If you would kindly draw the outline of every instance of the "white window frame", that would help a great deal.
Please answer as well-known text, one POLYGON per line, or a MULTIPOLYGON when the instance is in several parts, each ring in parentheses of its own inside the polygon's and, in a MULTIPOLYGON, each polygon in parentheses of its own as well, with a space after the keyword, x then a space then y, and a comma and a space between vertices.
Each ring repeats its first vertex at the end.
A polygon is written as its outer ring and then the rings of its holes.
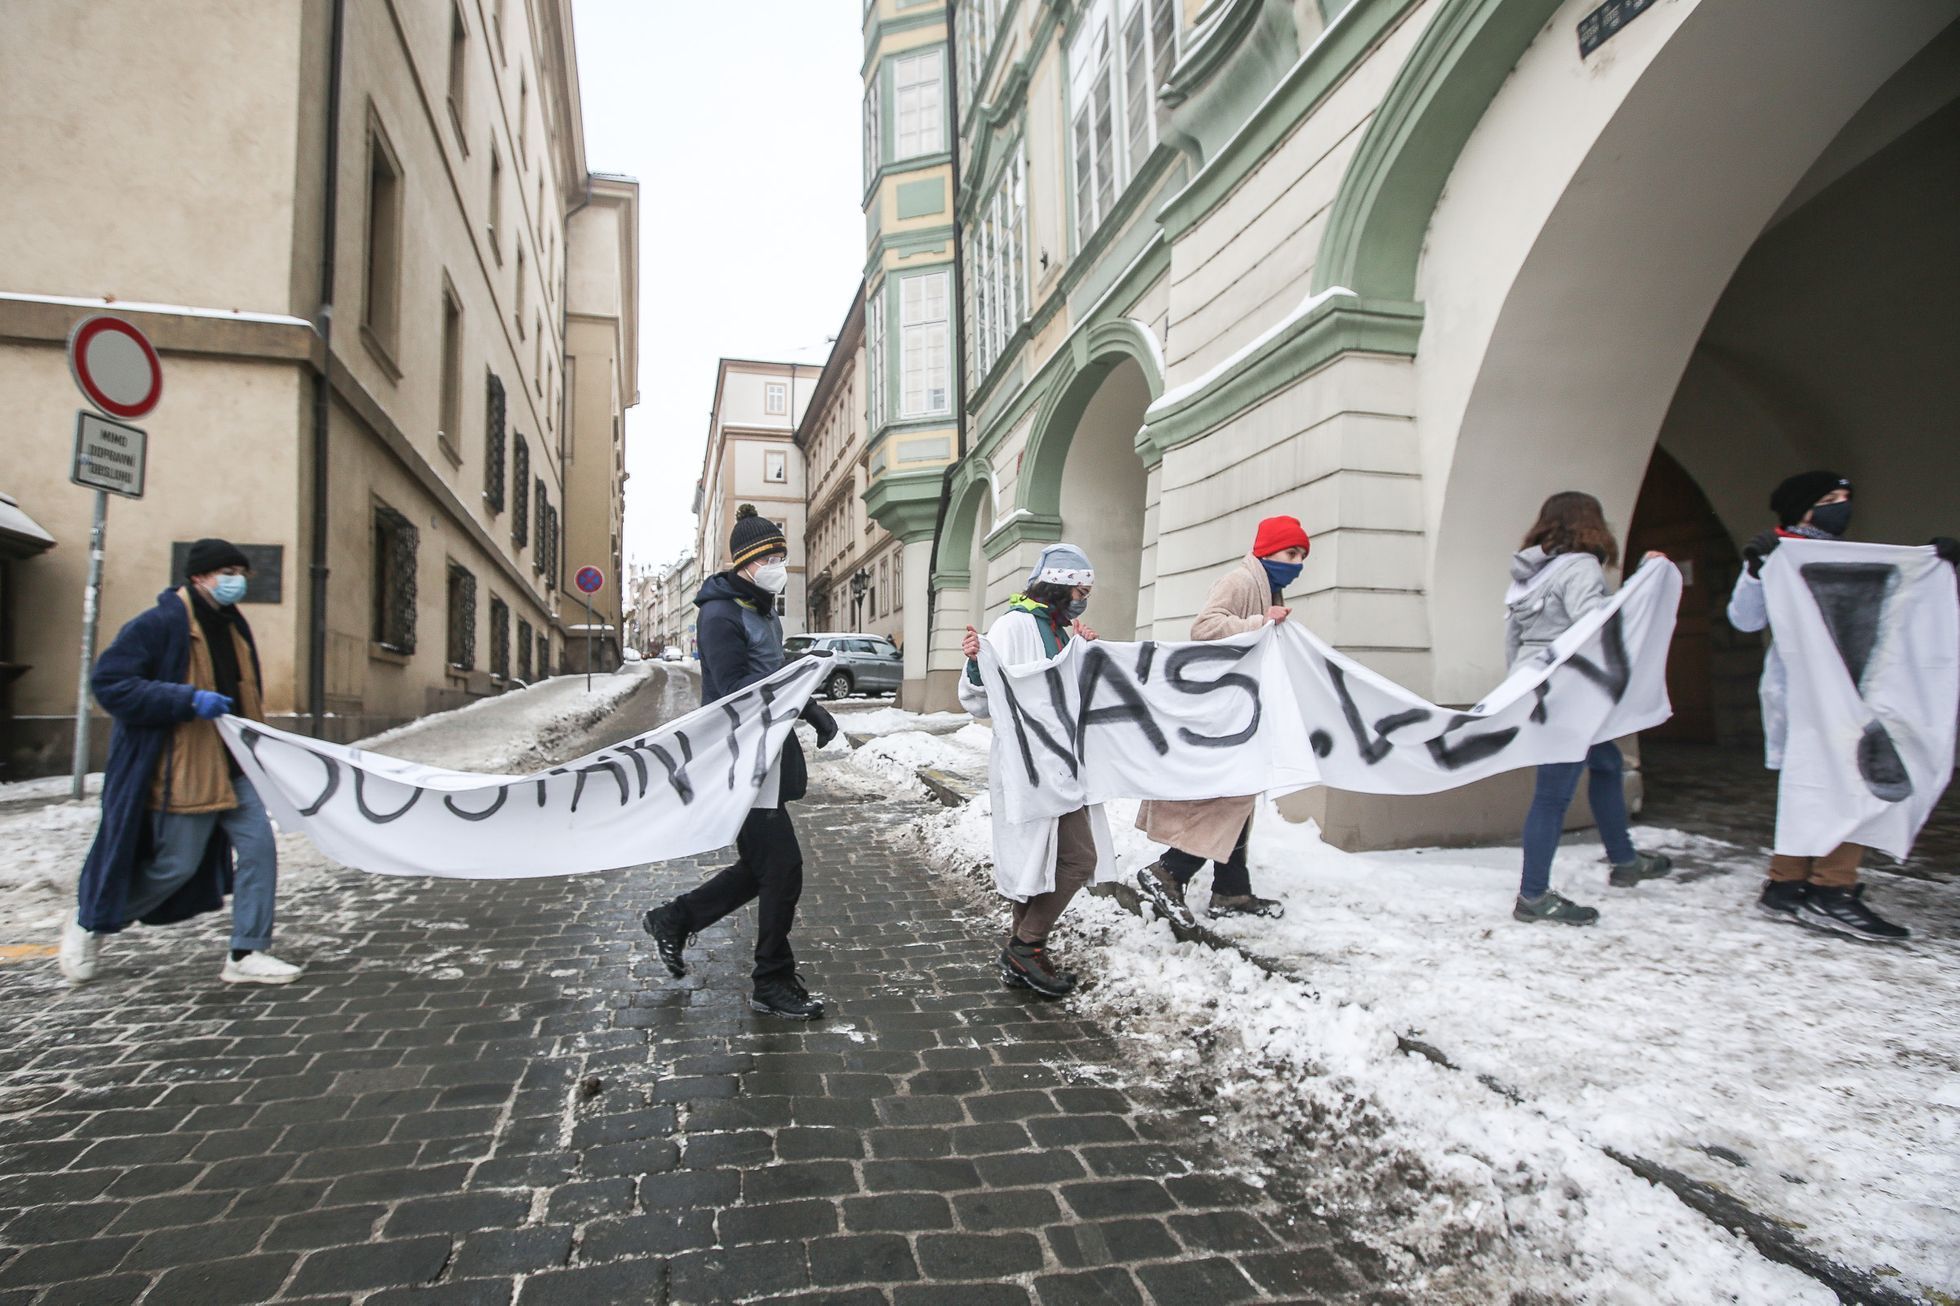
POLYGON ((868 432, 875 433, 886 425, 888 396, 884 293, 882 287, 868 295, 866 307, 866 412, 868 432))
POLYGON ((1078 32, 1068 51, 1071 117, 1068 138, 1069 169, 1076 204, 1075 227, 1078 248, 1090 239, 1159 141, 1155 95, 1175 62, 1178 37, 1176 0, 1090 0, 1079 20, 1078 32))
POLYGON ((882 124, 882 96, 881 92, 882 68, 873 75, 865 94, 863 113, 863 159, 864 185, 868 189, 876 178, 883 163, 882 124))
POLYGON ((787 452, 779 450, 765 450, 764 482, 772 484, 787 484, 787 452))
POLYGON ((894 142, 893 161, 940 153, 946 150, 944 89, 945 67, 942 49, 937 47, 897 57, 893 62, 894 142))
POLYGON ((765 415, 787 415, 789 410, 787 384, 782 382, 767 382, 764 389, 765 415))
POLYGON ((1028 316, 1028 298, 1026 243, 1026 159, 1024 143, 1015 145, 986 199, 980 204, 969 240, 972 253, 968 264, 972 322, 974 379, 984 379, 1002 355, 1008 342, 1028 316))
POLYGON ((1003 0, 961 0, 959 11, 958 46, 960 52, 959 111, 962 120, 978 97, 996 37, 1003 0))
POLYGON ((942 416, 951 414, 950 299, 950 273, 944 269, 907 276, 900 283, 900 419, 942 416))

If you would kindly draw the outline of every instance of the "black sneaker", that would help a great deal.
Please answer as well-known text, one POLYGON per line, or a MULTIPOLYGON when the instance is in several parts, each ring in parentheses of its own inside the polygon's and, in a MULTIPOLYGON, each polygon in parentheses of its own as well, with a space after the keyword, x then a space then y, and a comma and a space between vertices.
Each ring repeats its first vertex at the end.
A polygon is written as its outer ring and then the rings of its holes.
POLYGON ((1159 915, 1181 930, 1194 930, 1197 922, 1185 900, 1183 888, 1160 862, 1155 862, 1137 872, 1136 881, 1142 895, 1150 901, 1159 915))
POLYGON ((693 939, 681 922, 674 903, 670 902, 645 913, 642 922, 644 930, 653 938, 659 957, 673 977, 680 978, 686 976, 686 966, 683 956, 684 949, 693 939))
POLYGON ((1911 939, 1910 929, 1892 924, 1877 915, 1863 901, 1865 886, 1861 883, 1849 889, 1824 887, 1812 884, 1795 918, 1804 925, 1874 942, 1898 943, 1911 939))
POLYGON ((1609 884, 1614 887, 1631 887, 1643 880, 1664 877, 1671 872, 1671 858, 1663 854, 1636 852, 1634 860, 1627 863, 1615 863, 1609 873, 1609 884))
POLYGON ((1207 915, 1214 917, 1241 915, 1278 919, 1284 915, 1284 906, 1278 901, 1259 897, 1255 895, 1219 895, 1215 891, 1208 904, 1207 915))
POLYGON ((1030 944, 1015 939, 1001 952, 1001 965, 1004 973, 1011 970, 1033 991, 1049 997, 1062 997, 1071 992, 1076 985, 1075 977, 1058 971, 1044 945, 1030 944))
POLYGON ((1756 905, 1760 914, 1769 919, 1793 924, 1800 923, 1799 912, 1806 898, 1809 887, 1804 881, 1766 880, 1756 905))
POLYGON ((1526 923, 1551 922, 1579 926, 1587 926, 1597 923, 1599 912, 1591 907, 1573 903, 1557 893, 1549 891, 1540 898, 1529 900, 1521 896, 1515 900, 1513 918, 1526 923))
POLYGON ((807 991, 795 974, 762 980, 756 983, 750 1001, 751 1008, 757 1012, 797 1020, 814 1020, 823 1017, 824 1009, 822 1001, 807 991))
POLYGON ((1010 989, 1031 990, 1033 986, 1025 976, 1009 962, 1006 949, 1003 949, 998 959, 997 966, 998 972, 1004 985, 1010 989))

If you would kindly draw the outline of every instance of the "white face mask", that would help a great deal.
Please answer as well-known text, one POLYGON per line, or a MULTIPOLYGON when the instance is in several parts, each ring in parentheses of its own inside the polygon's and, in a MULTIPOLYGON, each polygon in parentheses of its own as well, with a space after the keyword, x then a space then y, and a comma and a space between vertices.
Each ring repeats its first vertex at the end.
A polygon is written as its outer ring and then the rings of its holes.
POLYGON ((753 576, 754 583, 765 591, 774 594, 781 594, 787 588, 788 578, 786 562, 778 561, 764 564, 757 568, 753 576))

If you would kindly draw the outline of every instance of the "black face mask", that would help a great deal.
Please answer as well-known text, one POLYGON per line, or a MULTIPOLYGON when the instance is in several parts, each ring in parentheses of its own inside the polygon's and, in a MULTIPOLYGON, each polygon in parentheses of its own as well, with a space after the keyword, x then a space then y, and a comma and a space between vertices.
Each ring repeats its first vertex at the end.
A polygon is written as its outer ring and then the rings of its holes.
POLYGON ((1835 537, 1842 537, 1848 529, 1852 518, 1853 506, 1850 500, 1813 507, 1810 513, 1811 525, 1835 537))

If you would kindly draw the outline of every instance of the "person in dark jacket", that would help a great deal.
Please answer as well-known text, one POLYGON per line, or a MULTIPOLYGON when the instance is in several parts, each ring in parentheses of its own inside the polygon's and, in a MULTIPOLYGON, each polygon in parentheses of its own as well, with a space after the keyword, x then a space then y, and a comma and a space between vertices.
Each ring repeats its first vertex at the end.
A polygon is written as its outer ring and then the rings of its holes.
MULTIPOLYGON (((691 936, 752 901, 758 904, 751 1007, 758 1012, 802 1020, 821 1018, 824 1005, 800 982, 789 937, 802 885, 802 857, 786 804, 805 794, 807 774, 801 746, 792 732, 737 838, 737 861, 699 887, 645 913, 643 922, 668 970, 676 979, 685 975, 684 949, 691 936)), ((730 534, 731 566, 707 578, 694 602, 699 610, 697 633, 703 703, 711 703, 768 677, 784 665, 785 653, 776 601, 787 585, 787 542, 781 529, 744 503, 730 534)), ((811 700, 801 716, 816 729, 819 748, 835 736, 838 726, 822 706, 811 700)))
POLYGON ((299 968, 270 955, 277 877, 276 843, 264 806, 224 743, 213 721, 229 713, 263 721, 262 683, 256 646, 249 625, 236 607, 248 587, 249 562, 241 550, 223 539, 207 538, 194 542, 187 556, 186 584, 161 592, 155 606, 127 623, 97 662, 91 682, 95 698, 116 722, 103 787, 101 825, 79 880, 77 917, 64 925, 57 962, 71 984, 96 978, 101 938, 137 921, 151 925, 174 923, 223 906, 227 891, 232 897, 231 953, 219 976, 226 983, 284 984, 298 976, 299 968))

